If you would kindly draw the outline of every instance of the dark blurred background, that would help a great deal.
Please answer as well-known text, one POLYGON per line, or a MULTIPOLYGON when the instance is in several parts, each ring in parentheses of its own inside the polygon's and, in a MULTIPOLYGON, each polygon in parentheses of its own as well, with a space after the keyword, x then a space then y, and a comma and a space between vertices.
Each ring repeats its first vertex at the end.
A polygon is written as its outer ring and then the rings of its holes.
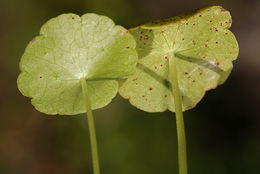
MULTIPOLYGON (((118 24, 128 28, 151 20, 173 16, 199 8, 214 5, 221 5, 232 12, 233 24, 231 29, 237 37, 240 47, 240 56, 234 63, 234 68, 231 75, 225 84, 214 90, 208 92, 201 102, 192 110, 185 112, 185 119, 188 148, 188 161, 190 174, 260 174, 260 116, 259 112, 260 104, 260 49, 259 45, 260 37, 260 0, 254 0, 195 0, 82 0, 0 0, 0 174, 91 174, 92 172, 89 137, 85 115, 71 116, 48 116, 36 111, 30 103, 30 99, 22 96, 16 86, 16 80, 19 73, 18 62, 26 46, 31 39, 38 34, 40 27, 49 19, 63 13, 73 12, 81 15, 88 12, 92 12, 108 16, 118 24)), ((177 174, 177 152, 175 119, 172 113, 168 112, 160 113, 146 113, 131 106, 128 101, 117 96, 111 104, 94 112, 95 118, 101 168, 102 174, 177 174)))

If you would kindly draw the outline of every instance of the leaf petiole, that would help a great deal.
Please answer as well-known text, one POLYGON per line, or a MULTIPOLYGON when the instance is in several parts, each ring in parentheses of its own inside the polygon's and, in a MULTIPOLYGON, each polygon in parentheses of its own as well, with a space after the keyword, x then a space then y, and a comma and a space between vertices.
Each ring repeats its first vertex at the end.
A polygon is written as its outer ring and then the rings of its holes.
POLYGON ((86 115, 87 115, 89 131, 90 135, 90 139, 91 149, 92 157, 93 173, 96 174, 100 174, 99 162, 98 155, 97 141, 96 138, 95 128, 93 114, 91 107, 91 104, 90 99, 88 95, 88 89, 87 85, 86 80, 85 78, 81 78, 81 82, 82 90, 85 102, 86 111, 86 115))
POLYGON ((169 69, 170 79, 172 86, 172 92, 174 100, 175 109, 176 121, 177 132, 178 150, 178 160, 179 170, 179 174, 186 174, 188 173, 187 164, 186 145, 186 140, 184 122, 182 108, 182 100, 179 87, 177 73, 176 64, 176 60, 174 54, 170 56, 169 61, 169 69))

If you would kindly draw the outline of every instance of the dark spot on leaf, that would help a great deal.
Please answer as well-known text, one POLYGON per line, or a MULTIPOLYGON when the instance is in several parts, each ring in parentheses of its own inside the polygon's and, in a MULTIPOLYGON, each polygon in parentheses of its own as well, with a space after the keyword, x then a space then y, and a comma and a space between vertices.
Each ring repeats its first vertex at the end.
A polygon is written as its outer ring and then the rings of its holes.
POLYGON ((151 91, 153 88, 150 87, 149 90, 151 91))
POLYGON ((160 64, 161 68, 163 65, 164 64, 160 64))
POLYGON ((216 65, 219 66, 220 64, 220 62, 216 62, 216 65))
POLYGON ((184 40, 184 38, 181 39, 184 40))
POLYGON ((38 77, 41 79, 42 77, 43 76, 38 77))
POLYGON ((201 75, 204 73, 200 72, 200 76, 201 75))
POLYGON ((34 43, 35 42, 35 38, 31 40, 30 43, 34 43))
POLYGON ((225 35, 229 34, 227 33, 226 31, 225 35))
POLYGON ((157 69, 157 66, 154 66, 155 69, 157 69))
POLYGON ((218 32, 217 28, 215 31, 218 32))
POLYGON ((167 96, 168 95, 164 95, 165 99, 167 96))
POLYGON ((189 74, 187 73, 189 72, 184 72, 185 75, 189 74))
POLYGON ((167 56, 164 57, 167 61, 168 57, 167 56))
POLYGON ((207 43, 206 45, 205 43, 205 47, 208 47, 207 43))
POLYGON ((165 33, 165 31, 163 30, 159 33, 165 33))
POLYGON ((199 17, 203 16, 201 15, 200 13, 199 17))
POLYGON ((208 21, 211 23, 212 21, 213 20, 208 21))
POLYGON ((195 26, 195 23, 193 23, 193 26, 195 26))
POLYGON ((217 40, 216 43, 217 44, 218 44, 217 40))
POLYGON ((193 45, 196 45, 196 42, 194 40, 192 41, 193 45))
POLYGON ((220 8, 221 12, 226 12, 227 10, 223 8, 220 8))
POLYGON ((195 82, 195 80, 191 81, 194 82, 195 82))
POLYGON ((126 48, 130 48, 128 45, 126 48))
POLYGON ((143 98, 146 96, 142 95, 143 98))

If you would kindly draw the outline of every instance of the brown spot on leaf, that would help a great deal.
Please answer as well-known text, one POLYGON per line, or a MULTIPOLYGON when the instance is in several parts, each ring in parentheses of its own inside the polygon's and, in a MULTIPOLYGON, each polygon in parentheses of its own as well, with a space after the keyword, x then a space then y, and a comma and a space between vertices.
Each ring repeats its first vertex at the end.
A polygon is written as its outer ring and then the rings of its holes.
POLYGON ((128 45, 126 48, 130 48, 128 45))
POLYGON ((35 38, 31 40, 30 43, 34 43, 35 42, 35 38))
POLYGON ((191 81, 194 82, 195 82, 195 80, 191 81))
POLYGON ((149 90, 151 91, 153 88, 150 87, 149 90))
POLYGON ((184 72, 185 75, 189 74, 187 73, 189 72, 184 72))
POLYGON ((223 8, 220 8, 221 12, 227 12, 227 10, 223 8))

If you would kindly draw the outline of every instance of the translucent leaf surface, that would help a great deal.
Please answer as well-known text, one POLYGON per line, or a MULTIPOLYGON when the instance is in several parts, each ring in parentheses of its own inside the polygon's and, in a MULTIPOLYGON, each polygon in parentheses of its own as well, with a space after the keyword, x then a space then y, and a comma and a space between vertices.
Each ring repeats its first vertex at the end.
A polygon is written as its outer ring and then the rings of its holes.
POLYGON ((214 88, 218 85, 224 83, 231 71, 232 67, 232 61, 236 59, 238 55, 238 44, 233 34, 228 30, 231 25, 231 17, 229 12, 221 7, 217 6, 206 8, 192 13, 163 20, 154 21, 129 30, 137 42, 137 49, 139 57, 136 73, 133 75, 121 85, 119 92, 123 97, 129 99, 131 104, 145 111, 152 112, 161 112, 167 109, 174 112, 174 103, 171 91, 171 84, 169 78, 169 59, 175 59, 176 64, 178 81, 183 102, 183 110, 191 109, 200 101, 206 91, 214 88))
POLYGON ((89 94, 92 109, 101 108, 108 104, 116 94, 118 90, 118 84, 117 79, 125 78, 135 70, 137 59, 137 54, 135 49, 136 43, 133 37, 127 30, 120 26, 116 26, 110 18, 93 14, 86 14, 81 17, 74 14, 64 14, 50 20, 41 28, 40 35, 34 38, 27 47, 21 59, 20 64, 21 73, 18 78, 18 87, 22 94, 32 98, 32 103, 37 110, 49 114, 76 114, 85 112, 85 108, 80 79, 85 77, 89 90, 89 94))

